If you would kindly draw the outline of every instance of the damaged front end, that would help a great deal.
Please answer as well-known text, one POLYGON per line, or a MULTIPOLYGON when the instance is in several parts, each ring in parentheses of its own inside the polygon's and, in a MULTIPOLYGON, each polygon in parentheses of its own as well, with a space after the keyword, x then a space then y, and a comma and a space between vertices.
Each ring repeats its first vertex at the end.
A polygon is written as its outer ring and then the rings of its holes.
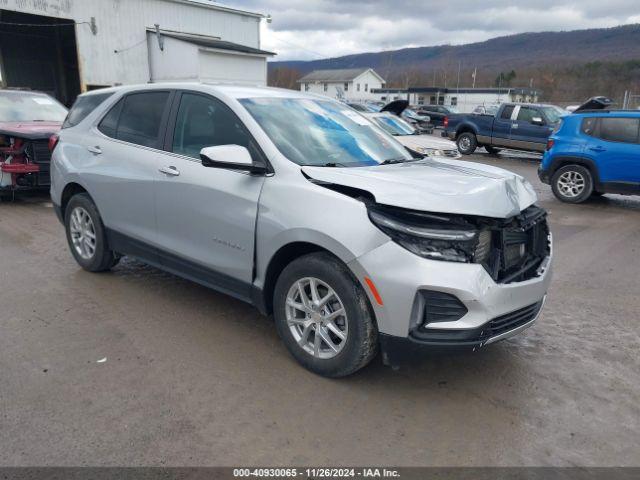
POLYGON ((28 189, 47 189, 50 185, 50 177, 49 170, 51 157, 50 146, 50 140, 21 138, 14 135, 0 133, 0 193, 11 194, 17 190, 28 189))
POLYGON ((534 205, 527 208, 519 214, 507 219, 422 212, 387 206, 368 202, 368 211, 370 220, 395 242, 404 248, 421 257, 433 260, 481 264, 495 282, 504 284, 522 281, 538 276, 545 260, 550 255, 551 243, 545 210, 534 205))

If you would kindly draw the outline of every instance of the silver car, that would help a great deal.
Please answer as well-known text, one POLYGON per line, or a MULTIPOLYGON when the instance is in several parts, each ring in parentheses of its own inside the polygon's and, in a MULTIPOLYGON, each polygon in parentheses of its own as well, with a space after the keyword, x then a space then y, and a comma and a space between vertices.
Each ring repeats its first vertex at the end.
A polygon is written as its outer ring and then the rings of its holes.
POLYGON ((109 270, 124 254, 251 303, 264 313, 273 315, 278 333, 291 354, 309 370, 328 377, 346 376, 365 366, 381 348, 385 362, 396 365, 404 356, 439 347, 477 348, 510 336, 532 325, 540 313, 550 280, 551 242, 545 211, 537 206, 534 190, 522 177, 498 168, 453 160, 415 157, 387 133, 342 103, 290 90, 199 84, 159 84, 99 90, 79 96, 57 141, 52 159, 52 197, 58 216, 64 224, 71 253, 82 268, 94 272, 109 270))

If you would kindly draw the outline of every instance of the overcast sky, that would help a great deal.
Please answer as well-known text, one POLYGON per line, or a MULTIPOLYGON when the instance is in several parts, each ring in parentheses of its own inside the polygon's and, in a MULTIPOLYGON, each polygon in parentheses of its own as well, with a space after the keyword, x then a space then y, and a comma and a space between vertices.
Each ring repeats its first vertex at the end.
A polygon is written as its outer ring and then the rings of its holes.
POLYGON ((263 21, 262 48, 279 53, 275 60, 308 60, 371 51, 376 51, 406 47, 472 43, 499 36, 530 31, 569 30, 606 27, 640 22, 640 0, 531 0, 527 1, 511 0, 245 0, 226 0, 227 5, 271 15, 274 21, 268 25, 263 21))

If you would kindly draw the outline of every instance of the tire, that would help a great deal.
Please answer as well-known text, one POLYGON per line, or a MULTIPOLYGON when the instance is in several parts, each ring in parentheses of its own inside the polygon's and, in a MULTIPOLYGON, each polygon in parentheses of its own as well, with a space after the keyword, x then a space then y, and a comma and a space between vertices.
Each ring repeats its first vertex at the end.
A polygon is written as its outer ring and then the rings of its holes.
POLYGON ((490 146, 484 146, 485 150, 491 155, 497 155, 501 150, 501 149, 490 146))
POLYGON ((551 185, 554 195, 562 202, 577 204, 585 201, 592 195, 593 189, 593 178, 590 171, 586 167, 579 165, 574 164, 564 166, 557 170, 552 177, 551 185))
POLYGON ((65 215, 64 222, 68 244, 72 254, 77 263, 84 269, 91 272, 98 272, 107 271, 117 264, 118 256, 109 247, 105 232, 104 226, 97 208, 87 193, 81 193, 73 196, 69 201, 65 209, 65 215), (94 239, 90 236, 92 232, 94 239))
POLYGON ((278 333, 288 350, 299 363, 312 372, 326 377, 335 378, 347 376, 366 366, 376 355, 378 346, 377 329, 373 312, 363 288, 347 267, 335 257, 327 253, 316 253, 303 256, 290 263, 281 273, 276 284, 274 294, 274 318, 278 333), (325 306, 312 305, 311 282, 316 285, 317 298, 329 298, 325 306), (332 327, 323 326, 331 314, 340 311, 340 304, 345 314, 334 316, 332 327), (303 307, 303 293, 310 307, 296 308, 287 304, 287 298, 299 307, 303 307), (325 340, 327 336, 334 346, 333 350, 325 340), (332 289, 335 295, 329 297, 327 287, 332 289), (342 333, 343 339, 337 336, 334 327, 342 333), (323 334, 316 336, 318 327, 323 334))
POLYGON ((601 198, 604 194, 603 192, 599 192, 594 190, 591 194, 591 198, 601 198))
POLYGON ((468 155, 473 154, 476 149, 478 145, 476 135, 470 132, 466 132, 461 134, 457 137, 456 142, 459 152, 464 155, 468 155))

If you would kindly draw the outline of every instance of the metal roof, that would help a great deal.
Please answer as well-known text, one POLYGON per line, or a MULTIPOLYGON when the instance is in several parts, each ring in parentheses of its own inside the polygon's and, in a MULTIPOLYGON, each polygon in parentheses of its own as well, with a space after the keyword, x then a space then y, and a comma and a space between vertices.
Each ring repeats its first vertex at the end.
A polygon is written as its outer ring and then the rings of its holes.
POLYGON ((207 8, 223 11, 261 18, 264 18, 264 15, 260 13, 243 10, 232 7, 227 6, 213 1, 214 0, 169 0, 178 3, 193 4, 207 8))
POLYGON ((312 82, 347 82, 353 80, 362 74, 372 69, 369 68, 353 68, 351 69, 337 69, 315 70, 299 79, 297 83, 312 82))
MULTIPOLYGON (((160 30, 160 34, 167 37, 184 41, 201 47, 222 50, 232 51, 249 54, 273 56, 275 53, 258 49, 235 43, 222 40, 216 37, 176 32, 172 31, 160 30)), ((155 33, 154 29, 148 28, 147 31, 151 33, 155 33)))

